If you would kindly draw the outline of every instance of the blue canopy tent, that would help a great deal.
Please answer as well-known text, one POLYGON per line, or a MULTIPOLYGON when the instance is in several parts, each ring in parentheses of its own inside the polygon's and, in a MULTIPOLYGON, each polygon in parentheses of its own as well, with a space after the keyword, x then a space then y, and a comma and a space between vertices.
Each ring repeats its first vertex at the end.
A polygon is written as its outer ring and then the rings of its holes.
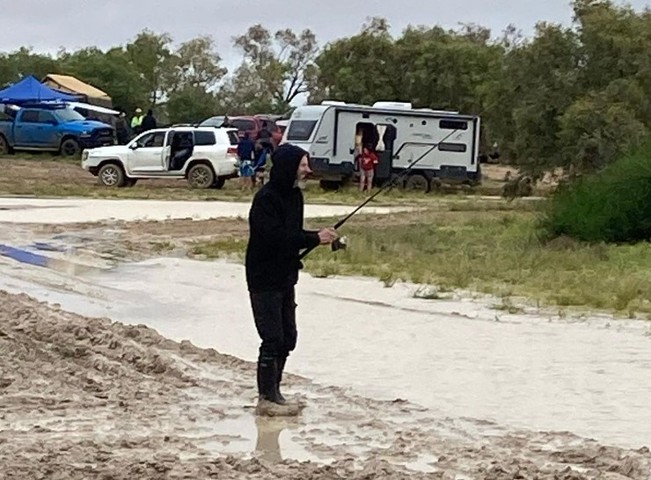
POLYGON ((0 103, 20 105, 25 103, 36 102, 73 101, 79 100, 77 96, 67 94, 54 90, 43 84, 33 76, 27 76, 18 82, 0 91, 0 103))

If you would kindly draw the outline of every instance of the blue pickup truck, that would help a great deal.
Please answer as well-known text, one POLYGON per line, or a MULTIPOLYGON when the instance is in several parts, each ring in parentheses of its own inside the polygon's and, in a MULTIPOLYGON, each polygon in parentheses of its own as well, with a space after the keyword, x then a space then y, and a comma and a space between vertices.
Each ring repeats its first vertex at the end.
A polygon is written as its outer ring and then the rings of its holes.
POLYGON ((0 155, 9 153, 15 150, 32 150, 57 152, 64 156, 78 156, 83 149, 115 144, 115 132, 111 126, 97 121, 90 121, 74 110, 66 107, 54 108, 28 108, 19 109, 13 119, 0 120, 0 155))

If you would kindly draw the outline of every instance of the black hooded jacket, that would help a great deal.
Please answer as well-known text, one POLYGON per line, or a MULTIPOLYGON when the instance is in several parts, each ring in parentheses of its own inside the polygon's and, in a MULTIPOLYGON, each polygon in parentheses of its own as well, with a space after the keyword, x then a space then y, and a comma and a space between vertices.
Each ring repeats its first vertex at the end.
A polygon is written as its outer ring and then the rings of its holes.
POLYGON ((272 157, 272 165, 269 182, 255 195, 249 214, 250 235, 246 253, 246 276, 249 291, 254 293, 264 291, 281 290, 296 284, 300 267, 299 252, 303 249, 313 247, 319 244, 318 232, 303 230, 303 196, 301 190, 295 186, 297 172, 301 159, 307 153, 299 147, 289 144, 284 144, 277 148, 272 157))

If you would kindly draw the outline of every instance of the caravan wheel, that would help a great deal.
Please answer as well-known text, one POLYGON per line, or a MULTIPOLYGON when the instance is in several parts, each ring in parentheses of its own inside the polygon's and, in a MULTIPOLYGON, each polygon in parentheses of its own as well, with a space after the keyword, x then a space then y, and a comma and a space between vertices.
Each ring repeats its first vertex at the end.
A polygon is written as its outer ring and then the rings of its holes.
POLYGON ((399 188, 401 189, 405 188, 405 178, 396 173, 392 174, 391 174, 390 178, 384 183, 384 186, 392 185, 394 189, 395 188, 399 188))
POLYGON ((430 182, 424 175, 418 174, 410 174, 405 183, 405 190, 412 190, 421 191, 425 193, 429 192, 431 187, 430 182))
POLYGON ((327 180, 322 180, 318 183, 322 189, 326 191, 337 191, 341 186, 341 182, 339 181, 327 180))

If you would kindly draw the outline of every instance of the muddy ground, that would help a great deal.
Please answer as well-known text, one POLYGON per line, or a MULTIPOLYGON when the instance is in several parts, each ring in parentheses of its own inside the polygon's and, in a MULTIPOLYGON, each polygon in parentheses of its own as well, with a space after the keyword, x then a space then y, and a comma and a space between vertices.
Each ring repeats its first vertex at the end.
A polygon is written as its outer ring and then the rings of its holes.
MULTIPOLYGON (((248 235, 248 220, 240 218, 220 218, 205 220, 182 219, 159 221, 136 221, 132 222, 116 221, 59 225, 43 225, 31 224, 11 225, 12 233, 0 234, 0 240, 29 241, 35 237, 44 240, 53 240, 65 238, 67 244, 75 247, 77 255, 85 251, 94 256, 98 255, 114 261, 138 261, 161 255, 170 256, 192 256, 193 246, 198 242, 238 240, 245 240, 248 235)), ((363 225, 367 224, 375 228, 385 226, 408 225, 418 221, 421 213, 416 211, 382 215, 371 215, 359 214, 356 218, 356 225, 363 225)), ((306 219, 306 228, 318 228, 324 225, 324 221, 317 219, 306 219)), ((468 216, 480 217, 483 212, 468 212, 468 216)), ((455 212, 441 212, 442 215, 448 213, 454 216, 455 212)))
POLYGON ((200 349, 187 342, 175 343, 142 326, 127 326, 104 319, 93 319, 70 314, 25 296, 0 293, 0 479, 109 479, 208 478, 233 479, 397 479, 401 478, 566 479, 651 479, 651 454, 648 449, 623 450, 576 437, 570 433, 514 432, 482 420, 438 418, 428 411, 400 399, 384 402, 353 396, 337 388, 320 386, 296 376, 289 376, 287 391, 290 395, 300 394, 308 404, 301 418, 293 420, 254 421, 252 407, 255 399, 253 365, 210 349, 200 349), (238 446, 243 442, 237 422, 255 422, 257 435, 249 451, 238 446), (279 439, 281 431, 290 432, 291 443, 306 461, 285 460, 279 439))
MULTIPOLYGON (((0 290, 0 479, 139 479, 180 478, 261 479, 398 479, 402 478, 487 479, 651 479, 651 454, 647 448, 628 450, 605 445, 564 432, 514 431, 481 419, 443 418, 428 410, 398 398, 386 402, 355 396, 337 387, 319 385, 298 376, 288 375, 286 394, 303 397, 308 405, 300 418, 287 420, 256 419, 253 412, 255 401, 254 365, 218 352, 168 340, 145 326, 128 326, 105 319, 88 318, 62 311, 58 306, 40 303, 25 295, 12 295, 0 290)), ((62 235, 80 258, 85 250, 110 262, 146 259, 162 254, 186 256, 196 240, 245 238, 248 228, 245 219, 193 220, 160 222, 112 222, 59 226, 17 225, 1 234, 17 242, 62 235)), ((52 162, 38 166, 33 160, 8 163, 5 159, 0 164, 10 174, 0 178, 0 193, 7 193, 4 187, 29 194, 54 180, 92 188, 93 179, 80 176, 77 165, 52 162)), ((409 214, 401 214, 400 219, 387 217, 372 222, 410 222, 409 214)))

